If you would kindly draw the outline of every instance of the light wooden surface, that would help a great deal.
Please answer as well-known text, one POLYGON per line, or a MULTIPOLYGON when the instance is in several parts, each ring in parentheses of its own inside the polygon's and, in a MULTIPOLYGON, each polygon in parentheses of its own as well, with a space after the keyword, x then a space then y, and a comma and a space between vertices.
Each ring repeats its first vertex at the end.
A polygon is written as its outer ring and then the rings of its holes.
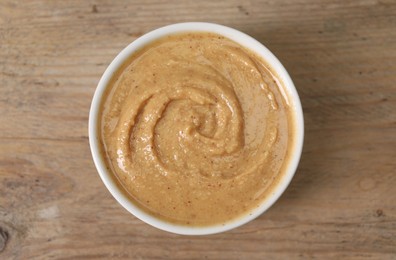
POLYGON ((16 1, 0 0, 0 259, 73 259, 88 258, 151 259, 155 258, 232 259, 396 259, 396 2, 391 0, 333 1, 295 0, 241 1, 78 1, 16 1), (87 127, 90 102, 99 79, 106 67, 120 50, 143 33, 167 24, 184 21, 208 21, 230 26, 252 35, 272 50, 284 64, 292 76, 301 97, 305 116, 306 137, 303 155, 297 174, 285 194, 268 212, 249 224, 229 232, 211 236, 189 237, 170 234, 151 227, 136 219, 115 202, 100 180, 93 164, 88 144, 87 127))

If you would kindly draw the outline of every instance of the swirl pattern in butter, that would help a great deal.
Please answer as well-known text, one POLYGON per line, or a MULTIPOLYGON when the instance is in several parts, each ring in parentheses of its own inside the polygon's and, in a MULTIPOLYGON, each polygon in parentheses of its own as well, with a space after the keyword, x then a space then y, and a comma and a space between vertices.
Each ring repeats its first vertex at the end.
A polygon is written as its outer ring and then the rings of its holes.
POLYGON ((282 175, 282 170, 287 162, 287 149, 292 143, 290 134, 291 122, 287 98, 280 82, 260 58, 229 39, 211 33, 186 33, 166 37, 152 43, 132 56, 109 87, 104 101, 101 122, 101 132, 104 155, 115 176, 134 202, 147 211, 170 221, 190 225, 210 225, 224 223, 250 213, 265 198, 282 175))

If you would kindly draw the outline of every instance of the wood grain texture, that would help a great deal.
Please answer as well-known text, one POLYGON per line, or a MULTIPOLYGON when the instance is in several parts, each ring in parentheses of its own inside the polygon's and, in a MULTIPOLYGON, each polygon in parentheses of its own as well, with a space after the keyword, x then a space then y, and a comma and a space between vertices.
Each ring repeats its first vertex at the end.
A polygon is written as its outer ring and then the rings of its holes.
POLYGON ((353 0, 321 1, 308 0, 226 1, 15 1, 1 0, 0 5, 0 259, 161 259, 396 259, 396 1, 353 0), (157 27, 182 21, 208 21, 230 26, 252 35, 273 51, 288 69, 300 94, 305 116, 306 138, 301 164, 288 190, 268 212, 247 225, 223 234, 198 237, 179 236, 156 230, 133 217, 115 202, 100 180, 91 159, 87 134, 88 113, 92 96, 102 73, 118 52, 137 37, 157 27))

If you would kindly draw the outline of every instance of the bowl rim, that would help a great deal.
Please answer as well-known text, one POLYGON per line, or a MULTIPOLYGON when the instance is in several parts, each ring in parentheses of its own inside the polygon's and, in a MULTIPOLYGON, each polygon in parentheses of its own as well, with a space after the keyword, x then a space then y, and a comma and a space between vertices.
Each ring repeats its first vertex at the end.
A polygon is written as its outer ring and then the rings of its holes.
POLYGON ((302 107, 297 91, 288 73, 281 63, 270 50, 257 40, 242 32, 226 26, 212 23, 202 22, 188 22, 168 25, 154 30, 147 33, 138 38, 127 46, 117 55, 106 69, 101 78, 95 91, 92 101, 89 114, 89 125, 88 127, 90 148, 95 166, 103 183, 115 199, 129 212, 144 222, 159 229, 173 233, 185 235, 208 235, 227 231, 248 223, 262 214, 272 206, 281 196, 291 181, 297 169, 300 159, 302 151, 304 135, 304 123, 302 107), (99 114, 102 97, 113 75, 133 53, 151 42, 164 36, 183 32, 209 32, 219 34, 232 40, 252 51, 264 59, 282 81, 288 93, 289 101, 294 112, 296 136, 295 137, 295 142, 291 149, 291 157, 287 169, 277 185, 267 199, 263 200, 259 207, 252 212, 232 221, 226 223, 211 226, 193 227, 171 223, 151 215, 138 207, 127 196, 120 186, 116 183, 112 174, 107 168, 100 151, 100 140, 98 128, 99 114))

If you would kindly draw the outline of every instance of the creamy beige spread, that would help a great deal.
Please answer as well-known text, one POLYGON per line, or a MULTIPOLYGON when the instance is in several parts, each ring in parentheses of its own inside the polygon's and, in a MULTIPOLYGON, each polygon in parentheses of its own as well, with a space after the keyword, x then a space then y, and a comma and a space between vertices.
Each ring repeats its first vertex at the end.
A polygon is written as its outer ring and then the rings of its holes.
POLYGON ((150 44, 131 57, 109 87, 102 103, 102 115, 100 127, 104 153, 107 163, 122 186, 134 202, 150 213, 172 222, 188 225, 209 225, 225 223, 250 213, 269 195, 273 187, 282 175, 287 159, 287 150, 292 143, 292 125, 291 114, 282 85, 262 59, 233 41, 216 34, 192 32, 165 37, 150 44))

